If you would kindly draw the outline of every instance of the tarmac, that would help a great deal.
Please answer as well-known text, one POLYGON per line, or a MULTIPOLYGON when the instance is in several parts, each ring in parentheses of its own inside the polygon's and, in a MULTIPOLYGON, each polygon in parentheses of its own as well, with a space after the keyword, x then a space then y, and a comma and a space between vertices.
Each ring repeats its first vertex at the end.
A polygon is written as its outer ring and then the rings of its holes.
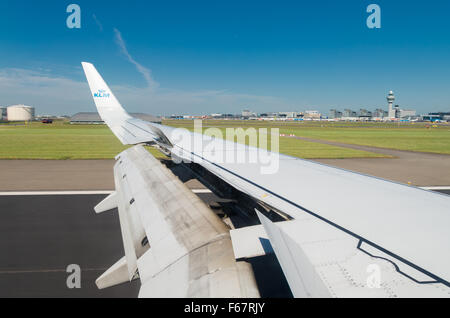
POLYGON ((98 290, 94 281, 108 268, 123 256, 123 247, 118 214, 114 212, 96 215, 92 208, 106 196, 104 195, 56 195, 30 196, 0 196, 0 269, 0 298, 33 297, 57 298, 66 297, 74 298, 81 297, 137 297, 140 286, 138 281, 103 290, 98 290), (71 273, 66 272, 68 266, 74 264, 79 265, 81 269, 81 289, 69 289, 66 282, 71 273))
MULTIPOLYGON (((0 249, 5 252, 0 255, 0 297, 15 298, 31 297, 46 298, 109 297, 136 298, 141 284, 137 281, 98 291, 94 281, 119 259, 124 255, 117 210, 97 215, 92 208, 113 190, 90 191, 90 186, 83 189, 66 187, 61 190, 51 191, 51 187, 59 186, 58 182, 52 182, 51 178, 47 178, 41 187, 35 186, 14 191, 0 192, 0 249), (81 269, 81 289, 68 288, 66 281, 71 273, 67 273, 67 267, 73 264, 79 265, 81 269)), ((235 200, 221 198, 205 187, 197 174, 183 165, 175 165, 167 161, 171 170, 218 215, 228 214, 226 222, 231 226, 245 226, 249 221, 240 215, 245 206, 235 200)), ((262 296, 283 298, 293 297, 275 255, 267 255, 249 260, 253 267, 256 280, 262 296)), ((108 184, 104 183, 102 189, 106 188, 108 184)))
MULTIPOLYGON (((138 296, 140 285, 139 280, 103 290, 98 290, 94 282, 103 272, 123 256, 123 247, 117 210, 98 215, 94 213, 93 207, 104 198, 106 194, 85 194, 82 195, 0 195, 0 272, 0 298, 34 297, 41 298, 103 298, 134 298, 138 296), (68 266, 74 264, 81 267, 81 289, 68 288, 67 281, 71 273, 67 273, 68 266)), ((291 295, 277 261, 273 254, 251 260, 262 297, 290 297, 291 295)), ((202 193, 198 195, 208 204, 212 204, 218 200, 213 193, 202 193)), ((450 194, 450 190, 444 190, 440 192, 450 194)))
POLYGON ((450 155, 442 154, 395 150, 391 149, 367 146, 355 145, 338 142, 327 141, 303 137, 289 137, 302 140, 346 148, 365 151, 382 154, 391 157, 387 158, 365 158, 343 159, 316 159, 315 161, 329 165, 393 181, 422 187, 429 186, 446 186, 450 185, 450 155))
MULTIPOLYGON (((68 161, 22 160, 0 160, 0 248, 3 253, 0 254, 0 297, 137 297, 140 285, 138 281, 99 291, 95 285, 95 279, 123 256, 123 247, 117 211, 96 215, 92 208, 114 189, 113 170, 114 160, 72 160, 68 161), (71 263, 81 267, 81 289, 72 289, 67 286, 66 281, 70 274, 66 270, 71 263), (85 191, 84 195, 64 192, 57 195, 51 191, 85 191), (35 191, 42 191, 41 195, 36 195, 35 191), (29 191, 32 193, 23 193, 19 191, 29 191)), ((400 182, 423 186, 450 186, 450 156, 444 155, 428 154, 326 142, 314 141, 385 154, 395 157, 383 159, 318 159, 319 162, 400 182)), ((256 259, 252 262, 256 276, 267 277, 268 267, 271 271, 269 283, 261 284, 263 296, 286 297, 290 294, 275 257, 269 256, 265 259, 256 259)), ((170 169, 192 190, 217 212, 217 205, 232 209, 241 209, 238 205, 229 200, 222 200, 205 188, 196 175, 176 165, 170 169)), ((450 187, 439 191, 450 195, 450 187)), ((245 220, 234 219, 235 224, 245 223, 245 220)))
MULTIPOLYGON (((107 194, 91 194, 73 195, 50 193, 46 192, 40 195, 18 194, 8 195, 0 192, 0 248, 3 252, 0 256, 0 298, 116 298, 137 298, 140 287, 140 280, 99 291, 94 283, 97 278, 123 256, 123 246, 117 209, 98 215, 94 213, 93 207, 104 198, 107 194), (72 272, 67 272, 69 265, 78 265, 81 270, 81 288, 68 288, 67 281, 72 272)), ((275 255, 267 255, 248 260, 252 265, 261 296, 266 297, 293 297, 275 255)), ((214 194, 203 189, 194 190, 207 205, 216 205, 223 201, 214 194)), ((190 186, 198 186, 198 180, 191 180, 186 183, 190 186)), ((213 210, 220 213, 218 209, 213 210)))
MULTIPOLYGON (((65 161, 57 160, 0 160, 0 191, 51 191, 114 190, 113 169, 115 160, 69 160, 65 161)), ((304 140, 347 148, 384 154, 392 157, 386 158, 325 159, 318 159, 312 160, 325 164, 393 181, 422 187, 429 186, 450 186, 450 155, 407 151, 347 144, 301 137, 290 137, 304 140)))
POLYGON ((115 163, 115 160, 0 160, 0 191, 38 191, 55 190, 59 191, 80 190, 110 190, 114 188, 113 168, 115 163))

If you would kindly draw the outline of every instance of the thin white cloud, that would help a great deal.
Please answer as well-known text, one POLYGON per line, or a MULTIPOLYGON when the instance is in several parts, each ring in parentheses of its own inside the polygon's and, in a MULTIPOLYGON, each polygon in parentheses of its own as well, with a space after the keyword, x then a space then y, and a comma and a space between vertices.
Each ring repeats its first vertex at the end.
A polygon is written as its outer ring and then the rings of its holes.
POLYGON ((189 114, 207 114, 212 112, 233 113, 239 112, 237 108, 279 109, 285 107, 292 108, 291 104, 279 98, 267 96, 261 96, 241 94, 236 94, 222 90, 197 91, 191 92, 158 88, 159 84, 154 80, 151 74, 151 70, 138 63, 130 54, 121 33, 118 29, 114 28, 115 37, 115 41, 128 61, 134 65, 139 73, 141 73, 147 82, 147 87, 143 89, 125 86, 118 86, 114 88, 117 92, 116 96, 122 96, 124 101, 132 102, 130 104, 137 104, 145 99, 144 105, 148 105, 150 109, 161 109, 161 113, 166 114, 169 112, 178 114, 182 113, 189 114))
POLYGON ((145 67, 136 61, 130 54, 124 41, 120 31, 115 28, 114 27, 115 39, 115 40, 117 44, 121 50, 122 54, 127 58, 130 63, 134 64, 138 72, 142 74, 147 84, 149 89, 153 90, 157 88, 159 85, 152 77, 151 72, 151 70, 145 67))
POLYGON ((21 69, 0 69, 0 105, 5 106, 16 104, 26 104, 36 107, 38 114, 71 114, 75 111, 88 111, 90 104, 86 102, 90 96, 86 83, 78 82, 67 78, 54 76, 49 74, 44 71, 36 71, 21 69))
POLYGON ((99 20, 95 14, 92 15, 92 16, 98 27, 101 33, 102 31, 103 33, 103 26, 101 22, 99 20))
MULTIPOLYGON (((168 89, 159 89, 155 91, 151 91, 146 87, 141 88, 124 85, 112 85, 111 88, 124 107, 131 112, 142 112, 157 115, 186 114, 238 113, 246 107, 256 111, 261 110, 289 110, 294 109, 292 103, 276 97, 240 94, 222 90, 183 91, 168 89)), ((0 69, 0 105, 5 106, 16 104, 27 104, 36 107, 37 114, 71 115, 78 112, 96 110, 86 81, 79 81, 60 76, 55 76, 44 70, 10 69, 0 69)))

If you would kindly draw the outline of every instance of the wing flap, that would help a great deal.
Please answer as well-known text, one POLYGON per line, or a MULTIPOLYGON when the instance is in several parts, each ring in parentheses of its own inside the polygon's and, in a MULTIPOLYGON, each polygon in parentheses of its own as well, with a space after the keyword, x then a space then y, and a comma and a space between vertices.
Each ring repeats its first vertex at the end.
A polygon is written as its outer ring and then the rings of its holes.
POLYGON ((261 175, 258 164, 217 163, 203 157, 198 163, 232 186, 271 207, 286 214, 295 219, 303 217, 305 213, 365 241, 404 262, 417 267, 424 272, 434 275, 436 279, 450 286, 450 255, 442 251, 450 250, 450 233, 448 229, 450 222, 450 196, 436 193, 312 162, 280 155, 279 170, 274 175, 261 175))
POLYGON ((267 235, 262 225, 256 225, 258 226, 253 226, 236 229, 230 231, 232 242, 234 254, 236 259, 243 259, 250 258, 267 255, 273 253, 273 249, 271 245, 267 235))
POLYGON ((123 257, 104 273, 96 280, 96 284, 99 289, 103 289, 111 287, 128 282, 130 281, 128 267, 127 262, 127 258, 123 257))
POLYGON ((109 211, 118 207, 118 197, 117 192, 113 192, 95 207, 94 209, 97 214, 103 213, 104 212, 109 211))
POLYGON ((163 165, 141 146, 135 146, 123 152, 118 156, 114 172, 121 225, 129 276, 137 269, 142 283, 141 297, 210 297, 214 296, 227 297, 259 297, 250 264, 243 262, 239 264, 234 260, 229 230, 221 220, 195 195, 163 165), (143 250, 141 245, 146 245, 147 249, 143 250), (240 275, 246 275, 245 279, 240 275))
POLYGON ((387 256, 376 257, 361 248, 361 242, 352 236, 326 223, 306 214, 301 218, 294 220, 277 223, 273 223, 261 213, 257 211, 258 216, 265 228, 294 296, 302 298, 307 297, 363 297, 367 298, 376 297, 449 297, 448 288, 444 285, 428 277, 424 277, 420 272, 418 277, 421 281, 415 279, 414 269, 405 264, 387 256))

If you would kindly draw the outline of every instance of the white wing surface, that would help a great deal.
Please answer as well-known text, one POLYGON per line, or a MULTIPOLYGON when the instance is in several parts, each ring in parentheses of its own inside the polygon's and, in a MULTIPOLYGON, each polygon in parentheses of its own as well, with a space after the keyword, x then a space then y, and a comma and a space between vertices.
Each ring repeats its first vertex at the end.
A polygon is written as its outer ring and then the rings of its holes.
POLYGON ((138 278, 143 282, 139 297, 185 297, 190 298, 221 297, 260 297, 250 264, 245 262, 235 262, 229 230, 221 220, 195 195, 165 167, 139 145, 122 152, 118 157, 114 170, 116 192, 96 207, 98 213, 118 206, 125 253, 126 257, 121 260, 96 281, 100 289, 138 278))
POLYGON ((300 281, 293 271, 314 273, 317 259, 334 260, 337 267, 354 252, 362 256, 352 259, 358 265, 347 267, 350 276, 367 277, 367 261, 382 262, 382 277, 388 277, 394 292, 374 296, 393 295, 402 297, 431 295, 430 286, 442 291, 441 295, 450 296, 450 196, 444 195, 309 161, 269 152, 270 158, 277 160, 278 170, 273 174, 262 174, 265 163, 240 163, 226 158, 229 154, 249 156, 260 150, 229 141, 225 141, 195 133, 183 132, 180 139, 180 131, 170 127, 139 121, 130 117, 122 108, 92 65, 83 63, 97 106, 102 117, 122 142, 135 144, 154 141, 176 159, 188 160, 199 164, 232 186, 274 210, 282 213, 292 219, 288 231, 280 229, 261 218, 281 264, 289 281, 296 296, 357 296, 362 289, 350 287, 341 292, 330 292, 340 280, 324 283, 325 276, 319 274, 300 281), (345 244, 330 245, 321 250, 319 245, 311 253, 306 253, 303 245, 311 234, 311 241, 320 240, 320 233, 326 241, 331 234, 343 238, 345 244), (405 282, 404 278, 416 288, 395 288, 395 281, 405 282), (304 231, 304 227, 309 222, 323 230, 316 232, 304 231), (110 96, 105 98, 94 96, 100 90, 105 90, 110 96), (286 259, 286 247, 296 255, 286 259), (318 284, 317 290, 309 288, 311 284, 318 284), (283 240, 290 241, 283 246, 278 243, 283 240), (297 230, 301 237, 294 235, 297 230), (330 254, 334 255, 331 259, 327 258, 330 254))
POLYGON ((162 141, 166 143, 168 142, 158 128, 156 124, 152 125, 145 121, 131 117, 122 107, 106 83, 92 64, 83 62, 82 65, 91 90, 92 95, 98 111, 101 117, 108 126, 122 143, 128 145, 132 145, 142 143, 158 143, 162 141))
POLYGON ((293 293, 294 297, 339 297, 365 298, 408 297, 450 297, 449 288, 410 266, 379 251, 349 234, 314 217, 309 215, 290 221, 274 223, 258 211, 257 213, 264 226, 293 293))

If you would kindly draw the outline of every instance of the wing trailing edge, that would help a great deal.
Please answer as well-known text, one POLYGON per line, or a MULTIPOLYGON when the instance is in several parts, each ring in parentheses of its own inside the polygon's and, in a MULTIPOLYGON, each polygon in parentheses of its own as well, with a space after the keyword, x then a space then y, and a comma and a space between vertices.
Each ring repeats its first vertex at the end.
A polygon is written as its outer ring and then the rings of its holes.
POLYGON ((191 191, 168 169, 141 146, 137 145, 124 151, 117 157, 114 169, 115 193, 98 205, 96 210, 103 211, 117 204, 125 253, 125 257, 115 264, 96 281, 99 287, 107 287, 140 277, 142 285, 139 297, 260 297, 250 264, 246 262, 236 262, 228 227, 191 191))

